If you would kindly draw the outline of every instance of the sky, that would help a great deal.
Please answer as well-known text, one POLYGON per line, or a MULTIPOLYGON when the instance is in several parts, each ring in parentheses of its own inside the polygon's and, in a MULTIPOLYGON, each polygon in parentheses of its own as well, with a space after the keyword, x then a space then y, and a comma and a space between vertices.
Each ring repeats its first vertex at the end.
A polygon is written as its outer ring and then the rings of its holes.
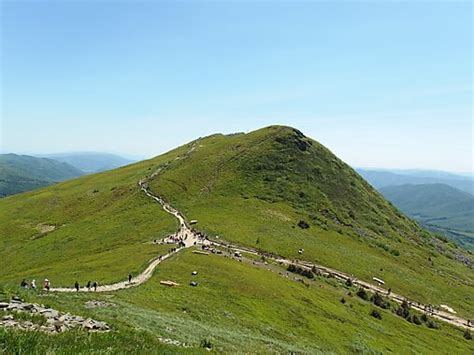
POLYGON ((201 136, 217 133, 246 132, 273 124, 283 124, 297 128, 326 146, 353 167, 416 168, 464 172, 473 172, 473 139, 472 2, 438 2, 258 1, 67 1, 1 1, 1 23, 1 93, 0 148, 3 153, 39 154, 78 151, 103 151, 138 157, 152 157, 201 136))

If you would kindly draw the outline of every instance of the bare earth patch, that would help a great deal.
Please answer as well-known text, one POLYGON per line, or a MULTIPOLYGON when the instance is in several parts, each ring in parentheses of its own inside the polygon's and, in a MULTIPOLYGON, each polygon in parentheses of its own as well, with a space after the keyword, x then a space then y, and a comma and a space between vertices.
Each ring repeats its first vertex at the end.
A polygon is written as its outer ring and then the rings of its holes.
POLYGON ((58 226, 46 224, 44 223, 40 223, 34 228, 37 230, 42 234, 50 233, 50 232, 54 231, 57 227, 58 226))

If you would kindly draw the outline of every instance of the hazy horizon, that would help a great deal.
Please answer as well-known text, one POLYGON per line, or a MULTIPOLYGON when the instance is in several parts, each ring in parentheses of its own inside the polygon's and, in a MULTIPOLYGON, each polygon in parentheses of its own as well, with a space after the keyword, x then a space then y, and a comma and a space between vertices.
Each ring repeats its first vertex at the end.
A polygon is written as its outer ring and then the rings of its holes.
POLYGON ((1 151, 23 154, 42 154, 91 151, 150 158, 200 137, 216 133, 248 132, 268 125, 281 124, 297 128, 324 145, 351 166, 393 169, 420 169, 467 173, 473 173, 472 70, 472 6, 471 2, 429 3, 285 3, 125 2, 42 2, 5 2, 1 4, 2 73, 1 78, 1 151))

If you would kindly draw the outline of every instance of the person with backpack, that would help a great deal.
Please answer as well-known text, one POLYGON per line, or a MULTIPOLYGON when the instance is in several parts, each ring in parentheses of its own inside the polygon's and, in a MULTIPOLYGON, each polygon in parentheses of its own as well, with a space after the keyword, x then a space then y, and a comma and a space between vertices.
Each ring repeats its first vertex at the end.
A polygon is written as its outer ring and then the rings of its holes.
POLYGON ((93 284, 94 291, 97 291, 98 284, 95 280, 93 284))
POLYGON ((44 289, 48 291, 50 290, 50 281, 47 279, 45 279, 44 282, 44 289))
POLYGON ((89 292, 90 292, 91 288, 91 281, 88 281, 87 286, 86 286, 89 292))
POLYGON ((76 281, 74 286, 77 292, 79 292, 80 286, 78 282, 79 281, 76 281))
POLYGON ((132 277, 131 273, 129 273, 128 278, 128 282, 130 285, 132 278, 132 277))

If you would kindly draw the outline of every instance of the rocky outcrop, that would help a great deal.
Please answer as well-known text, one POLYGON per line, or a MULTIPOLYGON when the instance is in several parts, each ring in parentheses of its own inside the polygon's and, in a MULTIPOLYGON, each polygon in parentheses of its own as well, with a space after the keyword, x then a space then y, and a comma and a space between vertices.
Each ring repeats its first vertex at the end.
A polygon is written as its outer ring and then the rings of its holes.
POLYGON ((116 304, 108 302, 96 300, 90 300, 85 303, 85 307, 88 308, 97 308, 112 307, 116 307, 116 304))
POLYGON ((60 312, 51 308, 46 307, 42 305, 24 302, 20 300, 13 299, 9 302, 0 302, 0 309, 5 315, 1 315, 0 326, 20 329, 25 330, 32 330, 41 331, 49 333, 60 333, 75 328, 83 329, 87 331, 102 332, 106 332, 110 331, 110 327, 104 322, 60 312))

